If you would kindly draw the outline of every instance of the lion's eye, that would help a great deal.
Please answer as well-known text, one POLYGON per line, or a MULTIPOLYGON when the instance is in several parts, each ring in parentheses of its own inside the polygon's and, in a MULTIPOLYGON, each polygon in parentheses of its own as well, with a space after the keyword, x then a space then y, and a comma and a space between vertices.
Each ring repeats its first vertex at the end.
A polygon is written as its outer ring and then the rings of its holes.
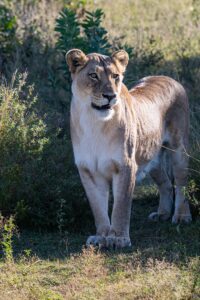
POLYGON ((113 79, 117 79, 115 80, 119 79, 119 74, 112 74, 113 79))
POLYGON ((93 79, 98 79, 98 77, 96 73, 91 73, 90 72, 89 77, 93 79))

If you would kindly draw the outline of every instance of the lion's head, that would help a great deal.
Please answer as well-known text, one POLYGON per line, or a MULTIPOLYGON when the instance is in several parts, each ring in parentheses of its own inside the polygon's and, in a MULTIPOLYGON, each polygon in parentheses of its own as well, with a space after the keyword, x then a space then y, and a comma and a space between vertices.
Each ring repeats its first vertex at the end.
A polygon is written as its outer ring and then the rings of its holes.
POLYGON ((75 97, 81 99, 83 105, 89 106, 93 109, 98 111, 103 112, 108 115, 112 109, 116 104, 119 100, 119 96, 121 91, 121 86, 125 70, 128 63, 128 55, 126 51, 122 50, 117 51, 113 53, 110 57, 94 53, 86 55, 81 50, 77 49, 73 49, 66 53, 66 60, 70 70, 72 77, 72 92, 75 97))

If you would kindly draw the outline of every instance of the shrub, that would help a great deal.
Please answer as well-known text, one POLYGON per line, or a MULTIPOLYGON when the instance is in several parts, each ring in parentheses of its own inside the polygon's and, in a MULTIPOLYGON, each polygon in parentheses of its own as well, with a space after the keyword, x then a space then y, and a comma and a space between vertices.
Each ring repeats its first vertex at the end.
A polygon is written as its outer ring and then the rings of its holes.
POLYGON ((1 82, 0 89, 0 145, 1 143, 0 152, 0 203, 2 210, 9 211, 14 207, 19 196, 20 187, 23 180, 23 175, 24 169, 28 161, 38 160, 45 144, 49 142, 46 136, 46 128, 44 122, 39 117, 35 108, 37 99, 33 94, 33 86, 25 86, 26 74, 22 75, 14 75, 11 86, 7 86, 6 83, 1 82), (25 88, 26 90, 26 99, 24 99, 25 88))
MULTIPOLYGON (((85 11, 84 10, 80 17, 79 13, 78 15, 79 9, 72 9, 69 7, 65 7, 60 13, 60 14, 56 21, 56 25, 55 29, 59 34, 57 43, 57 47, 58 51, 62 53, 60 64, 58 70, 62 71, 63 79, 62 77, 57 81, 58 85, 57 87, 63 88, 69 93, 71 89, 70 85, 71 81, 69 71, 66 65, 65 56, 67 51, 73 48, 79 48, 87 53, 96 52, 100 52, 104 54, 108 54, 111 50, 111 46, 108 40, 108 34, 105 28, 101 24, 104 17, 104 13, 100 8, 92 12, 85 11)), ((69 94, 67 95, 69 99, 69 94)))
POLYGON ((72 165, 73 160, 72 155, 71 146, 66 136, 59 138, 58 131, 51 131, 51 127, 47 128, 44 115, 42 119, 38 111, 38 100, 34 93, 34 87, 26 84, 26 74, 22 75, 17 75, 13 78, 11 86, 1 83, 0 88, 0 141, 1 145, 0 152, 0 205, 3 215, 15 214, 18 224, 38 227, 42 228, 59 227, 73 228, 78 231, 85 220, 82 217, 83 210, 88 215, 89 210, 86 206, 86 201, 81 201, 84 195, 77 176, 74 171, 72 165), (60 214, 66 218, 61 223, 60 214))
POLYGON ((0 247, 2 248, 3 252, 6 262, 11 263, 13 260, 13 246, 12 248, 13 237, 14 235, 17 231, 14 221, 14 217, 12 216, 11 215, 8 219, 4 218, 0 213, 0 247))

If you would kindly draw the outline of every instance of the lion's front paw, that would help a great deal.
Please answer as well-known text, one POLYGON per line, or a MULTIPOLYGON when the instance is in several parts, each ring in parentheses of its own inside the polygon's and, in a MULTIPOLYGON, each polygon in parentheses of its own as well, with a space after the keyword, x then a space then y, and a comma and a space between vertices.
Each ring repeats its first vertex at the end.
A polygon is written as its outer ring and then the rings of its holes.
POLYGON ((99 246, 97 247, 101 248, 106 246, 106 238, 103 236, 97 235, 93 235, 95 236, 90 236, 87 238, 86 245, 87 247, 92 246, 99 246))
POLYGON ((169 219, 170 218, 170 214, 169 213, 161 214, 157 213, 159 212, 153 212, 149 214, 148 219, 150 221, 156 222, 160 220, 163 221, 165 221, 169 219))
POLYGON ((107 236, 106 239, 106 246, 107 248, 120 249, 127 247, 131 247, 131 241, 129 237, 117 236, 107 236))

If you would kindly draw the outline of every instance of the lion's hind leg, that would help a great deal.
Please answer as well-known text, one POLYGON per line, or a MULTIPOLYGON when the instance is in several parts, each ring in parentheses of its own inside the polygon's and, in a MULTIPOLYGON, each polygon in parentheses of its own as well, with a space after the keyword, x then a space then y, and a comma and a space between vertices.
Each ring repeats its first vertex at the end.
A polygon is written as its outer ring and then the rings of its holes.
POLYGON ((184 146, 180 145, 178 148, 173 151, 172 152, 172 160, 173 172, 175 183, 175 205, 174 214, 172 219, 172 223, 184 222, 187 223, 191 222, 192 219, 189 206, 188 200, 186 199, 185 192, 185 187, 187 183, 188 167, 188 157, 184 146))
POLYGON ((173 202, 174 191, 172 178, 170 178, 170 174, 168 174, 166 166, 166 161, 164 164, 164 157, 166 160, 165 150, 161 149, 159 155, 159 160, 157 164, 150 170, 150 175, 154 181, 157 185, 159 190, 159 196, 160 194, 158 210, 156 212, 152 212, 149 216, 149 220, 154 221, 163 220, 167 220, 171 217, 173 202))
POLYGON ((172 223, 176 223, 181 222, 189 223, 192 219, 190 211, 189 204, 185 196, 185 191, 187 182, 188 168, 188 157, 184 146, 180 145, 179 147, 173 148, 169 146, 166 150, 161 150, 162 152, 160 163, 150 171, 150 175, 157 185, 159 190, 160 197, 159 202, 159 206, 157 212, 154 212, 149 215, 149 219, 153 221, 162 220, 166 220, 170 218, 172 213, 173 203, 174 201, 174 213, 172 219, 172 223))

